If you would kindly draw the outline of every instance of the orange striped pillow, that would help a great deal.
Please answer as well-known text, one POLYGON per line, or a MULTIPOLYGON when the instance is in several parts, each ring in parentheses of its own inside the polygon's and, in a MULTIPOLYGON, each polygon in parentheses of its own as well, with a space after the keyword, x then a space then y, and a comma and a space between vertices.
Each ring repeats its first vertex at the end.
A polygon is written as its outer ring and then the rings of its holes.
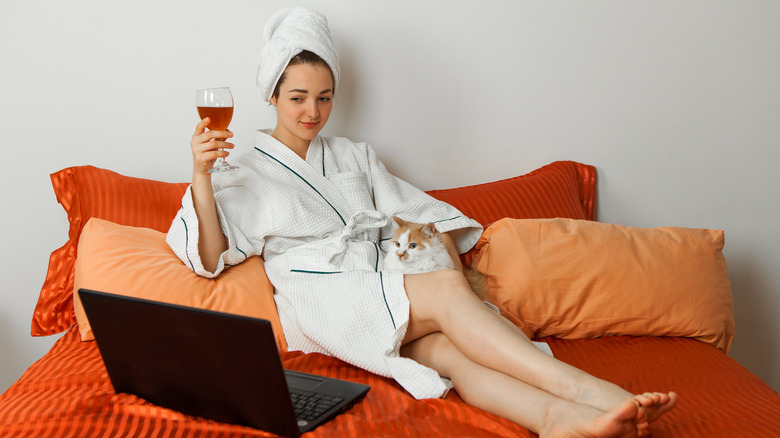
MULTIPOLYGON (((565 218, 591 220, 595 220, 595 206, 596 172, 595 167, 572 161, 557 161, 521 176, 483 184, 450 189, 427 191, 428 194, 455 207, 467 216, 476 220, 485 227, 503 218, 527 219, 560 217, 565 218)), ((464 266, 471 266, 478 251, 476 247, 461 256, 464 266)))
MULTIPOLYGON (((167 231, 173 218, 180 207, 181 198, 189 183, 168 183, 124 176, 111 171, 90 166, 78 166, 64 169, 50 176, 57 199, 66 211, 70 225, 69 239, 64 246, 52 252, 46 277, 34 312, 31 332, 33 336, 52 335, 66 330, 76 322, 73 310, 72 294, 74 270, 79 237, 84 226, 90 218, 95 217, 123 225, 151 228, 163 232, 167 231)), ((485 226, 503 217, 521 218, 565 217, 577 219, 594 219, 596 171, 594 167, 570 161, 555 162, 522 176, 479 185, 427 192, 432 196, 449 203, 485 226)), ((465 258, 467 264, 473 251, 465 258)))
POLYGON ((111 171, 90 166, 78 166, 64 169, 51 175, 52 184, 58 201, 66 211, 70 225, 68 241, 60 248, 51 253, 46 277, 33 316, 31 332, 34 337, 55 334, 66 330, 76 322, 73 310, 72 296, 75 264, 79 237, 84 226, 90 218, 95 217, 124 225, 151 228, 166 233, 179 207, 188 183, 168 183, 124 176, 111 171))
POLYGON ((428 194, 457 208, 463 213, 485 226, 505 217, 521 219, 538 218, 552 218, 556 217, 591 220, 595 219, 595 195, 596 173, 595 167, 571 161, 557 161, 521 176, 489 183, 445 190, 431 190, 428 194))

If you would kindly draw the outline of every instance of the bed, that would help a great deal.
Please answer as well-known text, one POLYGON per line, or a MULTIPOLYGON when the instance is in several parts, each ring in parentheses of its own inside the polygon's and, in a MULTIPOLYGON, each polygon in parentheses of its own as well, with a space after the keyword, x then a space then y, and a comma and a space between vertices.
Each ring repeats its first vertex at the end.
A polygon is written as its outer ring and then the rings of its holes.
MULTIPOLYGON (((547 342, 555 357, 634 392, 675 390, 681 397, 678 407, 650 426, 654 437, 780 436, 780 395, 727 355, 734 338, 733 303, 723 251, 723 231, 673 227, 645 229, 595 222, 596 168, 572 161, 558 161, 518 177, 472 186, 428 192, 453 205, 486 226, 480 242, 462 260, 488 276, 489 298, 504 315, 536 340, 547 342)), ((271 436, 263 431, 188 416, 153 405, 135 396, 114 393, 79 301, 74 301, 73 289, 83 287, 270 319, 285 368, 371 384, 367 397, 350 410, 306 435, 313 436, 401 436, 530 437, 535 435, 516 424, 465 404, 453 390, 443 399, 415 400, 392 380, 376 376, 329 356, 288 351, 273 305, 272 288, 264 274, 262 258, 255 256, 212 281, 197 277, 175 258, 164 242, 164 234, 178 208, 186 185, 135 178, 91 166, 65 168, 51 176, 56 198, 67 212, 70 227, 67 242, 51 254, 48 270, 32 320, 32 336, 62 334, 50 351, 33 365, 0 398, 0 436, 63 437, 105 436, 246 437, 271 436)))

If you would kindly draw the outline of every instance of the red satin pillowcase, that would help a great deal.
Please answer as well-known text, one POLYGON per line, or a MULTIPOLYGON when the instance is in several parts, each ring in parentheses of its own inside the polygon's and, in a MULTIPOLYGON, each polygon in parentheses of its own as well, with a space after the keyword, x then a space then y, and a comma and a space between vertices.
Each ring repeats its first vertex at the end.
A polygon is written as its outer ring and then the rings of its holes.
POLYGON ((72 298, 74 282, 74 274, 79 238, 86 223, 93 217, 124 225, 149 228, 166 233, 181 204, 181 199, 187 187, 188 183, 168 183, 124 176, 111 171, 90 166, 78 166, 64 169, 51 175, 51 180, 57 200, 66 211, 69 223, 69 239, 62 247, 52 252, 46 277, 33 316, 31 332, 33 336, 51 335, 67 330, 76 322, 72 298))
MULTIPOLYGON (((503 218, 525 219, 538 218, 563 218, 595 220, 596 172, 595 167, 571 161, 557 161, 521 176, 488 183, 444 190, 431 190, 428 194, 457 208, 467 216, 486 226, 503 218)), ((465 266, 470 266, 478 251, 476 247, 460 257, 465 266)), ((520 326, 520 321, 514 321, 520 326)))
MULTIPOLYGON (((123 225, 149 228, 166 233, 180 206, 182 197, 189 183, 168 183, 124 176, 111 171, 90 166, 78 166, 64 169, 51 175, 52 184, 58 201, 66 211, 70 225, 68 242, 51 254, 47 275, 34 312, 31 331, 33 336, 52 335, 66 330, 76 323, 73 304, 74 271, 81 232, 89 219, 94 217, 123 225)), ((594 167, 570 161, 553 162, 525 175, 490 183, 451 189, 430 191, 429 194, 454 206, 467 215, 486 225, 504 217, 519 218, 544 218, 563 217, 577 219, 594 219, 596 171, 594 167)))
POLYGON ((557 161, 524 175, 499 181, 465 187, 442 190, 433 190, 426 193, 455 207, 467 216, 486 226, 502 218, 528 219, 535 218, 563 218, 595 220, 595 197, 596 171, 595 167, 571 161, 557 161))

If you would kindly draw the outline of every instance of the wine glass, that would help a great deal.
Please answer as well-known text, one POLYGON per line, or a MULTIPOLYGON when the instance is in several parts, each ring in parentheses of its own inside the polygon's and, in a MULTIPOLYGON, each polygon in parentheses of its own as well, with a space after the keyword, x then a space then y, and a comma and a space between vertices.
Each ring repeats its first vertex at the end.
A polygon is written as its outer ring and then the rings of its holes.
MULTIPOLYGON (((229 87, 220 87, 197 90, 195 100, 198 113, 201 119, 209 117, 211 121, 208 127, 209 130, 226 130, 231 122, 233 111, 233 99, 229 87)), ((218 157, 213 166, 209 171, 211 173, 235 169, 239 167, 227 163, 222 157, 218 157)), ((222 142, 225 139, 215 139, 222 142)))

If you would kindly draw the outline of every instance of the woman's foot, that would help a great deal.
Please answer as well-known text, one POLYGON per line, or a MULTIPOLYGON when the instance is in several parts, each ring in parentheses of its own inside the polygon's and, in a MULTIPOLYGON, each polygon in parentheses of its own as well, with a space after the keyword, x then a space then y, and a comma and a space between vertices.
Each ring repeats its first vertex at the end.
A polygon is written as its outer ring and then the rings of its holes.
POLYGON ((647 436, 649 429, 645 413, 639 408, 640 403, 632 399, 625 401, 608 412, 603 412, 589 406, 574 404, 569 405, 566 412, 550 412, 551 422, 539 433, 540 438, 587 437, 609 438, 616 437, 640 437, 647 436))
POLYGON ((648 392, 634 396, 634 399, 642 410, 646 413, 648 422, 652 422, 656 420, 662 415, 676 406, 679 398, 675 392, 664 393, 656 392, 648 392))
POLYGON ((617 385, 598 379, 595 386, 588 386, 584 384, 577 388, 578 392, 572 397, 568 399, 580 404, 588 405, 605 412, 611 411, 615 406, 619 406, 627 400, 633 400, 640 409, 644 422, 651 423, 676 406, 679 396, 674 392, 665 393, 661 392, 648 392, 636 395, 626 391, 617 385))

